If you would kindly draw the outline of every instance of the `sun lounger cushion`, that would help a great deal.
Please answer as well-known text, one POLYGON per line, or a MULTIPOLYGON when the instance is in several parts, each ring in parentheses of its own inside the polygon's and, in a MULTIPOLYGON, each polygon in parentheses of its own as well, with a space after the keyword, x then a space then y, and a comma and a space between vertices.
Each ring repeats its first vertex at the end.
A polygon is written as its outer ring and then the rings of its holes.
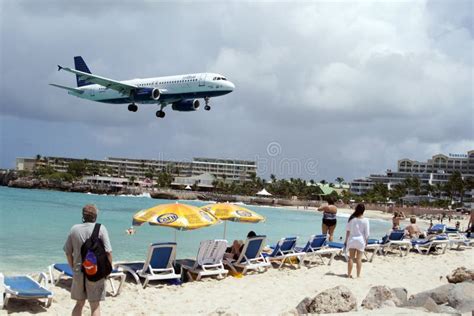
POLYGON ((9 277, 5 276, 4 280, 4 284, 9 287, 10 290, 17 293, 16 295, 22 297, 41 298, 51 296, 52 292, 47 290, 35 282, 30 278, 26 276, 15 276, 9 277))

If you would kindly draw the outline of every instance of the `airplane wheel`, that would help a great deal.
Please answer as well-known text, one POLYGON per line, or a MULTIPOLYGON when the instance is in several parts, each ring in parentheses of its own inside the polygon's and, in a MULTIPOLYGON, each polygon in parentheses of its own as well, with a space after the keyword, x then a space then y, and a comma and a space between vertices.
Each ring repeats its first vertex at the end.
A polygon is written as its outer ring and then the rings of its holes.
POLYGON ((211 107, 208 105, 207 105, 203 108, 207 111, 211 110, 211 107))
POLYGON ((129 104, 128 106, 128 110, 132 112, 137 112, 138 108, 138 106, 134 104, 129 104))
POLYGON ((156 112, 156 116, 159 118, 164 118, 165 116, 165 112, 160 110, 156 112))

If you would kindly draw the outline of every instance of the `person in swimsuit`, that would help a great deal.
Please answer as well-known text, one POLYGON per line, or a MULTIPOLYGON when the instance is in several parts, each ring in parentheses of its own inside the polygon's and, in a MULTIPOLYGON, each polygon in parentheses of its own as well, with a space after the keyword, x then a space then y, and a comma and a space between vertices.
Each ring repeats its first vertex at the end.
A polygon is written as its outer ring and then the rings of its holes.
POLYGON ((349 252, 348 265, 348 270, 347 277, 352 278, 353 261, 355 261, 357 273, 357 277, 361 277, 360 276, 362 265, 362 256, 365 250, 368 241, 369 233, 369 221, 363 217, 364 212, 365 208, 364 204, 358 204, 355 209, 353 213, 350 217, 346 226, 346 237, 344 245, 349 252))
POLYGON ((392 220, 392 230, 400 230, 400 220, 405 218, 402 212, 395 211, 392 220))
POLYGON ((334 204, 335 202, 333 198, 329 197, 327 201, 328 205, 321 206, 318 210, 323 212, 322 227, 322 233, 325 234, 329 234, 329 240, 333 242, 334 232, 336 227, 337 221, 336 216, 337 212, 337 208, 334 204))

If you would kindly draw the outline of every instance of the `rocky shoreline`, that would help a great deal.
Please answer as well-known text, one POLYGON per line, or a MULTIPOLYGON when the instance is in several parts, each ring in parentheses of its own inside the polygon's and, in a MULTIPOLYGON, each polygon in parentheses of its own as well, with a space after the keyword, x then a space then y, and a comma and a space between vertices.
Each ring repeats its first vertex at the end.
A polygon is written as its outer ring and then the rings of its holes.
POLYGON ((294 200, 281 198, 269 197, 259 197, 232 195, 222 194, 210 192, 190 191, 167 189, 148 189, 137 187, 124 187, 119 190, 115 188, 103 185, 96 185, 86 184, 80 181, 75 181, 71 182, 56 180, 39 179, 31 177, 20 177, 16 171, 5 172, 0 174, 0 186, 6 186, 14 188, 29 189, 55 190, 59 191, 113 195, 142 195, 149 192, 151 198, 173 200, 197 200, 222 202, 243 203, 251 205, 274 206, 286 206, 317 207, 321 205, 321 201, 294 200))
MULTIPOLYGON (((408 291, 404 288, 390 288, 386 286, 375 286, 371 287, 367 295, 360 305, 361 308, 367 310, 374 310, 391 307, 414 309, 432 313, 441 313, 446 314, 461 315, 465 313, 474 312, 474 271, 463 267, 459 267, 446 277, 449 283, 430 290, 408 296, 408 291)), ((295 310, 287 312, 294 315, 313 314, 342 313, 356 311, 358 307, 357 301, 355 295, 345 286, 338 286, 321 292, 312 298, 307 297, 299 303, 295 310)))

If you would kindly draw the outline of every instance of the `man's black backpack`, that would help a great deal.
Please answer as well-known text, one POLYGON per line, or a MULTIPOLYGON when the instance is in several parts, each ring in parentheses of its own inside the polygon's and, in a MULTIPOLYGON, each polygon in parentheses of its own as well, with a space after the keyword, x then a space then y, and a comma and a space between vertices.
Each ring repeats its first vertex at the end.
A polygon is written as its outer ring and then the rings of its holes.
POLYGON ((111 273, 112 267, 104 247, 103 241, 99 237, 99 233, 101 224, 96 223, 92 234, 83 244, 81 248, 82 264, 82 270, 86 278, 91 281, 97 281, 106 277, 111 273))

